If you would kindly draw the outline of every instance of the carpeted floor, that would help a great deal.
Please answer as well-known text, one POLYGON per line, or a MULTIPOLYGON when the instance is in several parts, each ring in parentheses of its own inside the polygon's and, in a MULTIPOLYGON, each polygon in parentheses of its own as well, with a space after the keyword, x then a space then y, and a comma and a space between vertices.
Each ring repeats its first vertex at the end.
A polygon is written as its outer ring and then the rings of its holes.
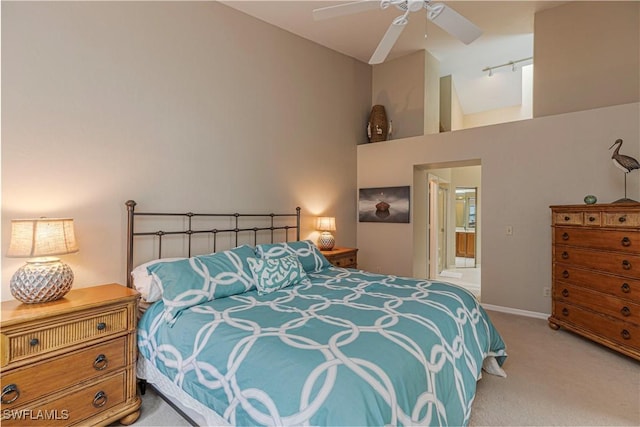
MULTIPOLYGON (((621 355, 564 330, 554 331, 549 328, 546 321, 497 312, 489 312, 491 318, 507 344, 508 358, 503 367, 508 374, 508 378, 500 378, 485 373, 483 379, 479 381, 470 426, 640 426, 640 362, 621 355)), ((143 398, 142 415, 134 426, 185 426, 190 425, 153 392, 148 392, 143 398)))
POLYGON ((505 379, 485 374, 478 384, 477 393, 472 412, 471 426, 610 426, 618 425, 640 426, 640 363, 562 329, 555 331, 549 328, 546 321, 496 312, 489 312, 491 318, 507 344, 508 357, 503 367, 509 376, 505 379))

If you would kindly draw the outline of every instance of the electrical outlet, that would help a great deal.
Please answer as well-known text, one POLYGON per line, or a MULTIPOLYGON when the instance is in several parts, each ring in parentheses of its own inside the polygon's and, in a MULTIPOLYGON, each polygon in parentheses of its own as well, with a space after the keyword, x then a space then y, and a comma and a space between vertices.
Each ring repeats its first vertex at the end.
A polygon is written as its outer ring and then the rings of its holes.
POLYGON ((508 237, 509 236, 513 235, 513 226, 509 225, 508 224, 505 228, 505 233, 508 237))
POLYGON ((546 297, 550 297, 551 293, 551 289, 548 287, 544 287, 543 290, 543 296, 546 297))

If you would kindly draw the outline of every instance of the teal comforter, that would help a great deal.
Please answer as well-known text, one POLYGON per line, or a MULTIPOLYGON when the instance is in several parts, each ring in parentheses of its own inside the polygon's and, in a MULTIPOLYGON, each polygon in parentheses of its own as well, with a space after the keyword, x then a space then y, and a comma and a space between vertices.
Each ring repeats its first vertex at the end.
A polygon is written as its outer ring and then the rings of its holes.
POLYGON ((169 327, 162 317, 163 301, 151 305, 138 324, 139 352, 179 387, 235 425, 350 425, 467 425, 483 360, 494 355, 501 366, 506 356, 504 342, 475 298, 466 290, 449 284, 382 275, 331 267, 309 276, 312 284, 292 286, 261 297, 254 291, 206 302, 184 311, 173 326, 169 327))

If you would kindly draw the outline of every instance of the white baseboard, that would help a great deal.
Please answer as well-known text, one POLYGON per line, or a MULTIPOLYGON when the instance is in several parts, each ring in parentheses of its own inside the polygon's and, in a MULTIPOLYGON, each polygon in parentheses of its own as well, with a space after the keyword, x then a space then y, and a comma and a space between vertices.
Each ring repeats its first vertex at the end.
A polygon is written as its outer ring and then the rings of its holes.
POLYGON ((530 311, 512 308, 481 303, 482 306, 487 310, 502 312, 510 314, 518 315, 528 317, 537 318, 545 320, 550 316, 550 314, 530 311))

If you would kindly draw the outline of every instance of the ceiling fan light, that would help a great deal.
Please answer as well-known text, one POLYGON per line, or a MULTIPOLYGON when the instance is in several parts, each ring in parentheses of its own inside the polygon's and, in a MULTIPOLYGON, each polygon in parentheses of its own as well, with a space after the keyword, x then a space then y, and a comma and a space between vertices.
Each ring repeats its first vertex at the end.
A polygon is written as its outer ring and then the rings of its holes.
POLYGON ((415 12, 421 10, 424 6, 424 0, 407 0, 407 9, 412 12, 415 12))

